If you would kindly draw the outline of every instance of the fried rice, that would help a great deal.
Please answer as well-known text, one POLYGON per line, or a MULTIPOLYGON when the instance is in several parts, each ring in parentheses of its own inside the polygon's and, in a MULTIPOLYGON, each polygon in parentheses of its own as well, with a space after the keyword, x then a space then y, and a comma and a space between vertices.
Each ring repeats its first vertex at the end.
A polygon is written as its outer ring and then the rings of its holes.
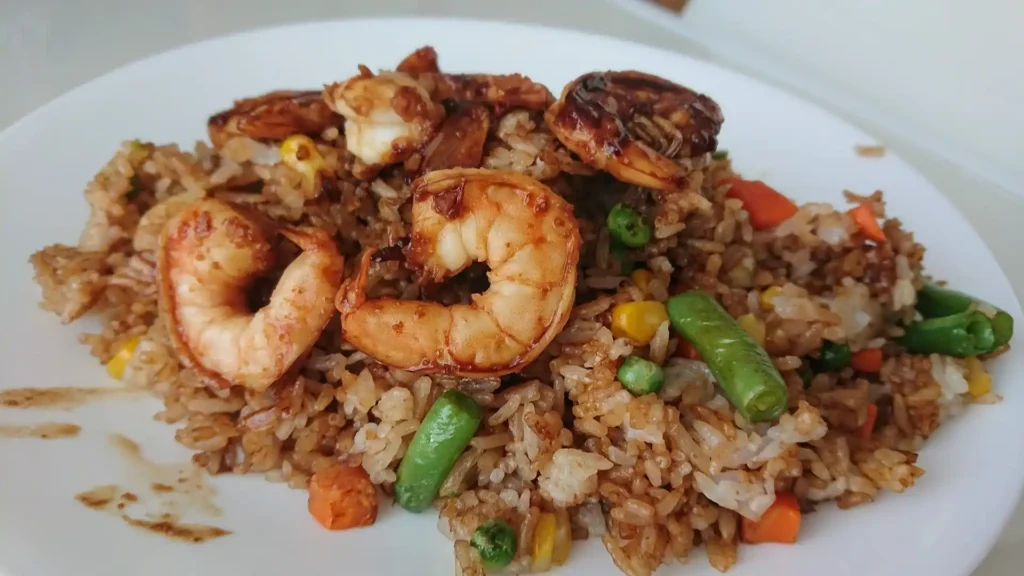
MULTIPOLYGON (((426 412, 444 391, 457 388, 483 408, 483 424, 446 477, 436 501, 440 533, 453 542, 457 574, 482 574, 481 555, 469 543, 478 525, 492 518, 506 519, 519 536, 510 571, 537 571, 534 538, 541 515, 554 512, 576 540, 599 537, 617 566, 629 576, 649 575, 664 563, 683 562, 695 548, 703 547, 713 568, 724 572, 738 560, 744 517, 758 519, 782 493, 794 495, 804 515, 825 504, 848 509, 911 488, 924 471, 917 463, 921 445, 941 424, 970 404, 998 401, 995 393, 971 394, 967 360, 943 355, 911 355, 898 343, 904 326, 915 318, 916 293, 922 286, 924 248, 885 211, 881 192, 845 198, 883 218, 884 243, 867 240, 846 211, 823 203, 805 204, 777 227, 756 230, 742 201, 728 195, 734 173, 728 157, 703 153, 684 183, 667 192, 626 184, 587 164, 558 141, 540 110, 494 107, 479 167, 519 172, 540 180, 574 205, 582 239, 575 303, 567 324, 535 361, 511 375, 478 378, 405 371, 385 366, 345 341, 337 315, 295 366, 265 391, 210 386, 176 351, 159 305, 157 257, 162 228, 175 209, 210 196, 257 211, 271 221, 315 227, 328 233, 348 260, 345 277, 352 274, 361 250, 393 247, 409 235, 411 185, 427 155, 422 151, 369 177, 347 148, 341 117, 312 139, 323 159, 314 188, 304 187, 301 174, 280 160, 277 141, 237 134, 216 148, 201 142, 192 149, 127 141, 85 189, 92 214, 77 246, 50 245, 31 256, 44 307, 67 324, 88 313, 103 318, 102 332, 80 336, 99 362, 110 365, 130 342, 133 347, 120 378, 129 385, 148 388, 165 403, 157 419, 176 427, 175 440, 196 453, 193 461, 211 474, 256 474, 296 489, 307 489, 314 474, 341 463, 362 467, 385 498, 393 494, 397 468, 426 412), (750 424, 729 404, 706 364, 686 352, 686 343, 664 322, 645 344, 612 331, 612 310, 619 304, 641 301, 665 302, 673 293, 694 288, 709 292, 734 318, 749 317, 788 389, 788 411, 772 423, 750 424), (626 260, 649 272, 641 277, 624 270, 603 218, 617 201, 634 206, 653 224, 653 239, 644 247, 627 251, 626 260), (880 349, 885 359, 878 371, 807 371, 826 341, 846 343, 853 350, 880 349), (628 356, 644 357, 663 367, 665 383, 658 393, 634 396, 618 380, 617 369, 628 356)), ((370 267, 369 296, 455 303, 479 291, 479 270, 429 289, 400 259, 382 258, 370 267)), ((670 151, 682 137, 664 122, 633 126, 656 151, 670 151)), ((279 264, 251 287, 253 301, 264 302, 282 268, 296 256, 296 248, 281 239, 279 264)))

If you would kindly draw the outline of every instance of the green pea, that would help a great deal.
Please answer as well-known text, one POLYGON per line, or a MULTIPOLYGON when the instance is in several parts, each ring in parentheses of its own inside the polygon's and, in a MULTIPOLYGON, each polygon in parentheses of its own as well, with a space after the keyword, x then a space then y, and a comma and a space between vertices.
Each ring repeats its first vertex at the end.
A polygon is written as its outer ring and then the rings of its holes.
POLYGON ((613 239, 630 248, 640 248, 649 243, 652 237, 652 229, 644 222, 640 213, 629 207, 619 203, 614 206, 608 215, 607 224, 610 233, 613 239))
POLYGON ((629 356, 619 368, 617 372, 618 379, 629 392, 635 396, 639 396, 658 392, 664 384, 664 374, 662 368, 653 362, 636 356, 629 356))
POLYGON ((848 344, 842 343, 837 343, 826 340, 822 345, 819 357, 812 361, 815 372, 837 372, 849 365, 852 357, 852 352, 848 344))
POLYGON ((471 537, 470 543, 479 553, 485 568, 489 570, 498 570, 510 564, 515 554, 517 547, 517 536, 515 530, 505 520, 498 518, 493 518, 481 524, 474 532, 471 537))
POLYGON ((712 153, 712 159, 717 161, 724 160, 728 158, 728 150, 719 150, 712 153))
POLYGON ((628 255, 629 248, 620 243, 613 240, 610 247, 610 252, 613 258, 619 262, 620 270, 620 274, 624 276, 630 275, 634 270, 636 266, 632 259, 628 255))

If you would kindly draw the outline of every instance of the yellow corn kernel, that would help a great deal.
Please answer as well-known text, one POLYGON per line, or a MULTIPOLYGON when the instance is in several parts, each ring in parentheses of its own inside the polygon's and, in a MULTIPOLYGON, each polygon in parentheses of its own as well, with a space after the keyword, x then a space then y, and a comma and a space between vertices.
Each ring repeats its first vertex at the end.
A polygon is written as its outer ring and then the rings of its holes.
POLYGON ((120 348, 106 365, 106 370, 110 376, 117 379, 121 379, 128 363, 131 359, 140 340, 139 336, 135 336, 122 343, 120 348))
POLYGON ((322 168, 324 161, 312 139, 304 135, 293 135, 284 140, 281 145, 281 159, 284 164, 297 172, 302 176, 303 184, 307 191, 311 191, 314 185, 317 172, 322 168))
POLYGON ((746 314, 737 318, 737 322, 754 340, 759 346, 763 347, 765 342, 766 334, 766 329, 763 321, 752 314, 746 314))
POLYGON ((781 294, 782 288, 778 286, 772 286, 762 292, 759 298, 759 302, 762 310, 766 312, 774 311, 773 299, 781 294))
POLYGON ((972 397, 979 398, 991 392, 991 377, 980 360, 976 357, 967 357, 966 361, 968 372, 967 378, 968 382, 968 390, 972 397))
POLYGON ((648 344, 655 334, 660 325, 668 319, 665 307, 662 303, 655 301, 639 301, 619 304, 612 309, 612 330, 616 337, 626 337, 642 345, 648 344))
POLYGON ((631 281, 645 294, 649 294, 649 287, 650 283, 653 278, 653 274, 651 271, 644 269, 636 269, 630 276, 631 281))
POLYGON ((549 513, 541 513, 534 531, 532 546, 532 567, 534 571, 545 571, 551 568, 557 529, 557 522, 555 514, 549 513))
POLYGON ((555 541, 552 556, 553 565, 561 565, 565 563, 568 558, 571 546, 571 528, 568 511, 563 508, 558 508, 555 513, 557 524, 555 541))

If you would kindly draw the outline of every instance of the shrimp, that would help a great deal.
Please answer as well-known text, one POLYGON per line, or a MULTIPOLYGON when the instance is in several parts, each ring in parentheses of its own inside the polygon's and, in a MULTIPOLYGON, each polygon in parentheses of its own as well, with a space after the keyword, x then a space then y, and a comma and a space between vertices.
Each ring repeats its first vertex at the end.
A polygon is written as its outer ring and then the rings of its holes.
POLYGON ((634 71, 618 72, 594 72, 583 75, 566 86, 560 98, 545 114, 546 124, 561 142, 590 165, 608 172, 621 181, 662 191, 678 190, 685 187, 687 176, 696 162, 717 147, 717 135, 724 120, 718 105, 708 97, 659 77, 634 71))
POLYGON ((485 104, 493 108, 496 115, 501 116, 507 111, 516 108, 523 108, 539 111, 546 110, 555 100, 547 87, 519 74, 496 75, 492 74, 466 74, 424 73, 417 76, 417 80, 430 94, 435 101, 450 100, 485 104))
POLYGON ((318 135, 327 129, 339 125, 342 121, 324 102, 319 91, 301 91, 279 90, 259 96, 236 101, 231 109, 214 114, 209 118, 207 127, 211 142, 219 149, 234 137, 245 137, 262 141, 281 141, 294 134, 318 135))
POLYGON ((469 169, 431 171, 413 182, 412 239, 405 253, 408 264, 421 271, 425 282, 439 282, 467 268, 474 260, 489 264, 489 288, 466 304, 447 306, 432 302, 367 298, 365 293, 372 252, 364 252, 356 275, 344 282, 336 303, 341 314, 343 337, 351 344, 384 364, 406 370, 476 377, 503 375, 517 370, 537 358, 564 325, 573 306, 581 237, 571 205, 544 185, 520 173, 469 169))
POLYGON ((345 117, 346 148, 367 166, 383 166, 404 161, 429 141, 434 135, 445 114, 442 106, 431 100, 429 94, 409 75, 395 72, 375 75, 362 66, 361 74, 342 82, 327 86, 323 97, 330 107, 345 117))
POLYGON ((457 74, 441 73, 438 64, 438 55, 432 46, 424 46, 405 57, 397 67, 397 71, 408 74, 417 80, 428 91, 435 102, 443 102, 447 100, 458 102, 471 102, 490 106, 499 117, 506 111, 515 108, 524 108, 537 111, 546 110, 555 100, 547 87, 519 74, 457 74))
POLYGON ((333 298, 340 286, 344 262, 333 240, 323 231, 311 228, 281 227, 280 233, 302 249, 302 253, 285 269, 267 304, 254 314, 247 309, 245 289, 259 274, 272 266, 273 255, 267 229, 228 203, 214 199, 203 199, 189 206, 170 221, 161 234, 158 259, 160 310, 182 361, 193 368, 205 381, 222 388, 239 385, 258 392, 266 389, 283 375, 315 342, 333 314, 333 298))
POLYGON ((478 168, 482 163, 485 145, 491 124, 489 111, 482 105, 470 102, 456 103, 452 111, 440 126, 436 135, 423 149, 423 160, 420 166, 420 173, 451 168, 478 168))

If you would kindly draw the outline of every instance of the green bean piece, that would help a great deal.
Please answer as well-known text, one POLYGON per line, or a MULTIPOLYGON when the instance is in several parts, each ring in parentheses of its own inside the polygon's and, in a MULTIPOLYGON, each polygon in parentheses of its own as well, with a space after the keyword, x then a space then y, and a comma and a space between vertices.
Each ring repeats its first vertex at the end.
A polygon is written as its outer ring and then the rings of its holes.
POLYGON ((639 396, 658 392, 664 384, 664 374, 662 368, 652 361, 635 356, 629 356, 619 368, 617 372, 618 379, 629 392, 635 396, 639 396))
POLYGON ((997 338, 993 323, 989 317, 974 308, 967 311, 939 318, 933 318, 915 322, 906 327, 904 335, 901 339, 901 344, 914 354, 942 354, 957 357, 968 357, 991 352, 997 348, 997 338))
POLYGON ((852 358, 852 352, 850 346, 844 343, 837 343, 826 340, 823 342, 817 359, 812 359, 814 372, 837 372, 849 365, 852 358))
POLYGON ((702 291, 695 290, 671 296, 666 303, 669 320, 674 329, 692 343, 708 366, 728 400, 745 419, 751 422, 773 421, 786 411, 788 404, 788 393, 785 382, 767 354, 712 296, 702 291))
POLYGON ((516 552, 518 540, 516 532, 508 522, 499 518, 493 518, 481 524, 474 532, 471 537, 470 543, 479 553, 484 566, 488 570, 499 570, 510 564, 516 552))
POLYGON ((482 416, 480 408, 472 398, 457 390, 448 390, 437 399, 424 418, 412 440, 398 468, 396 481, 394 485, 396 502, 405 509, 414 512, 421 512, 431 505, 447 475, 478 429, 482 416))
POLYGON ((926 319, 950 316, 967 311, 973 307, 984 314, 989 318, 995 337, 994 348, 998 348, 1009 342, 1013 334, 1013 318, 1006 312, 990 304, 959 291, 939 286, 931 282, 926 282, 923 287, 918 293, 916 308, 926 319))
POLYGON ((652 237, 651 227, 645 223, 639 212, 619 202, 614 206, 607 217, 607 225, 612 238, 628 248, 640 248, 649 243, 652 237))

